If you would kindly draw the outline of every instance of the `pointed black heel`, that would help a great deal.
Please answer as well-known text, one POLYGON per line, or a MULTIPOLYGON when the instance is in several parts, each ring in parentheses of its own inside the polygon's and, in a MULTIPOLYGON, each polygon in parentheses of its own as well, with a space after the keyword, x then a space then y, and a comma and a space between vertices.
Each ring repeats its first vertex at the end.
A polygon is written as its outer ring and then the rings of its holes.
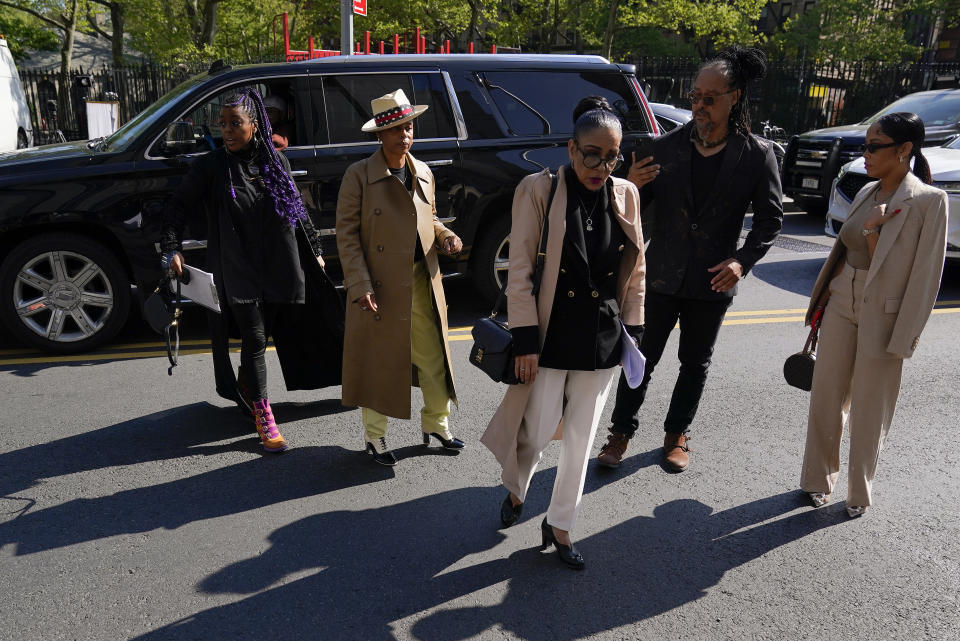
POLYGON ((521 503, 515 506, 512 503, 510 494, 508 494, 501 506, 500 518, 504 528, 514 525, 518 520, 522 512, 523 504, 521 503))
POLYGON ((552 528, 545 519, 541 522, 542 543, 540 549, 542 551, 548 548, 551 544, 556 548, 557 556, 564 564, 573 569, 582 570, 585 568, 585 562, 581 553, 572 545, 566 545, 562 544, 557 541, 552 528))
POLYGON ((465 443, 458 439, 451 436, 450 438, 446 438, 442 435, 434 432, 429 433, 423 432, 423 443, 425 446, 429 446, 431 436, 437 439, 445 450, 458 451, 465 448, 465 443))

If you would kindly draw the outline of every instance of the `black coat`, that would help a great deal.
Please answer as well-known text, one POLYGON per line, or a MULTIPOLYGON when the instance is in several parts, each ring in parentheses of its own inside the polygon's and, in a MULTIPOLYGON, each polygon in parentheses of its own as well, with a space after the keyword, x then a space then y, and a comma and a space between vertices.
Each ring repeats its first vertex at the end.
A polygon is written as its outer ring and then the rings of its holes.
POLYGON ((720 172, 705 204, 698 212, 695 208, 692 187, 691 160, 694 149, 689 136, 694 125, 692 121, 656 140, 654 144, 654 159, 661 167, 660 175, 642 189, 643 208, 642 213, 644 235, 650 242, 645 254, 647 270, 646 279, 648 291, 706 300, 730 298, 736 294, 736 287, 726 292, 713 292, 709 282, 715 275, 706 269, 734 257, 742 264, 745 275, 768 250, 780 233, 783 217, 780 179, 772 145, 754 135, 731 134, 724 150, 720 172), (741 248, 737 247, 747 208, 753 204, 753 226, 741 248))
MULTIPOLYGON (((319 237, 311 222, 306 219, 293 228, 293 242, 284 241, 277 245, 278 251, 297 252, 298 256, 284 255, 278 263, 285 265, 299 265, 303 283, 303 304, 285 305, 272 327, 272 334, 287 390, 316 389, 341 383, 344 322, 344 308, 342 296, 316 260, 320 253, 319 237)), ((230 236, 220 228, 231 220, 228 208, 237 206, 228 194, 226 174, 228 158, 221 149, 197 159, 184 181, 184 188, 171 199, 164 214, 163 250, 178 249, 184 226, 192 212, 203 211, 209 241, 206 268, 213 272, 221 304, 222 314, 209 313, 216 388, 219 395, 230 400, 239 401, 235 375, 229 355, 229 337, 238 335, 233 329, 223 275, 224 261, 222 238, 230 236), (197 184, 206 184, 205 188, 197 194, 197 184)))

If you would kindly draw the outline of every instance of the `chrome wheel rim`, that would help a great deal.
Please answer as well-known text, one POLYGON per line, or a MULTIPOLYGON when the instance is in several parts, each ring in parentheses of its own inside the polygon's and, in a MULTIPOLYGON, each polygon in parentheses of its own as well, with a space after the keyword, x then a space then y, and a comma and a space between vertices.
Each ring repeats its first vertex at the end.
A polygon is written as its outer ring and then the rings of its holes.
POLYGON ((68 251, 50 251, 34 257, 19 270, 13 289, 13 304, 20 321, 33 333, 50 341, 62 343, 75 342, 90 338, 103 328, 113 309, 114 297, 110 282, 102 268, 86 256, 68 251))
POLYGON ((498 246, 494 255, 493 270, 494 279, 498 288, 502 287, 509 269, 509 250, 510 238, 508 234, 498 246))

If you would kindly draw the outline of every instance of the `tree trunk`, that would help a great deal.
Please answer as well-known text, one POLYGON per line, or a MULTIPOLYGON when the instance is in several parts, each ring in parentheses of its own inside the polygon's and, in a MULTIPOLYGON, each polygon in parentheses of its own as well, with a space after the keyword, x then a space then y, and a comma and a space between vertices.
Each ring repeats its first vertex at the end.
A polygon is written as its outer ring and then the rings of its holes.
POLYGON ((603 46, 603 56, 609 60, 612 55, 612 47, 614 35, 617 24, 617 20, 618 8, 620 0, 610 0, 607 25, 604 35, 603 46))
POLYGON ((203 28, 201 36, 202 44, 207 45, 213 45, 214 38, 216 31, 216 27, 217 11, 218 5, 221 0, 207 0, 203 12, 203 28))
POLYGON ((120 67, 124 62, 123 56, 124 46, 125 20, 125 7, 119 2, 113 2, 110 6, 112 29, 112 38, 111 38, 113 62, 114 68, 120 67))
POLYGON ((61 56, 61 67, 58 79, 58 127, 62 129, 65 122, 71 122, 72 104, 70 98, 70 71, 72 64, 72 54, 78 17, 78 0, 69 0, 65 8, 69 7, 69 12, 62 15, 63 27, 63 39, 60 52, 61 56))

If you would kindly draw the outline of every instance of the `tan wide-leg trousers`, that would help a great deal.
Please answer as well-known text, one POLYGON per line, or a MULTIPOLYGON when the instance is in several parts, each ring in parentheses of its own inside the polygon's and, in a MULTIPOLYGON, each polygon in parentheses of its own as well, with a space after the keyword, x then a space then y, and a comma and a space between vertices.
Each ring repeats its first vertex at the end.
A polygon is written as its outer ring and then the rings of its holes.
POLYGON ((603 408, 609 394, 615 368, 592 371, 563 370, 541 367, 533 384, 518 437, 518 468, 509 472, 506 468, 502 476, 505 487, 522 501, 526 500, 526 494, 543 452, 552 439, 562 418, 563 424, 560 456, 550 504, 547 513, 547 522, 558 529, 572 531, 580 505, 591 448, 603 408))
POLYGON ((858 347, 858 326, 866 272, 846 265, 840 274, 829 283, 830 297, 822 322, 810 400, 807 437, 801 476, 801 489, 807 492, 832 492, 839 473, 840 449, 844 418, 848 419, 850 435, 847 506, 868 506, 872 504, 871 489, 883 443, 892 422, 899 392, 903 362, 901 358, 873 358, 862 354, 858 347))

